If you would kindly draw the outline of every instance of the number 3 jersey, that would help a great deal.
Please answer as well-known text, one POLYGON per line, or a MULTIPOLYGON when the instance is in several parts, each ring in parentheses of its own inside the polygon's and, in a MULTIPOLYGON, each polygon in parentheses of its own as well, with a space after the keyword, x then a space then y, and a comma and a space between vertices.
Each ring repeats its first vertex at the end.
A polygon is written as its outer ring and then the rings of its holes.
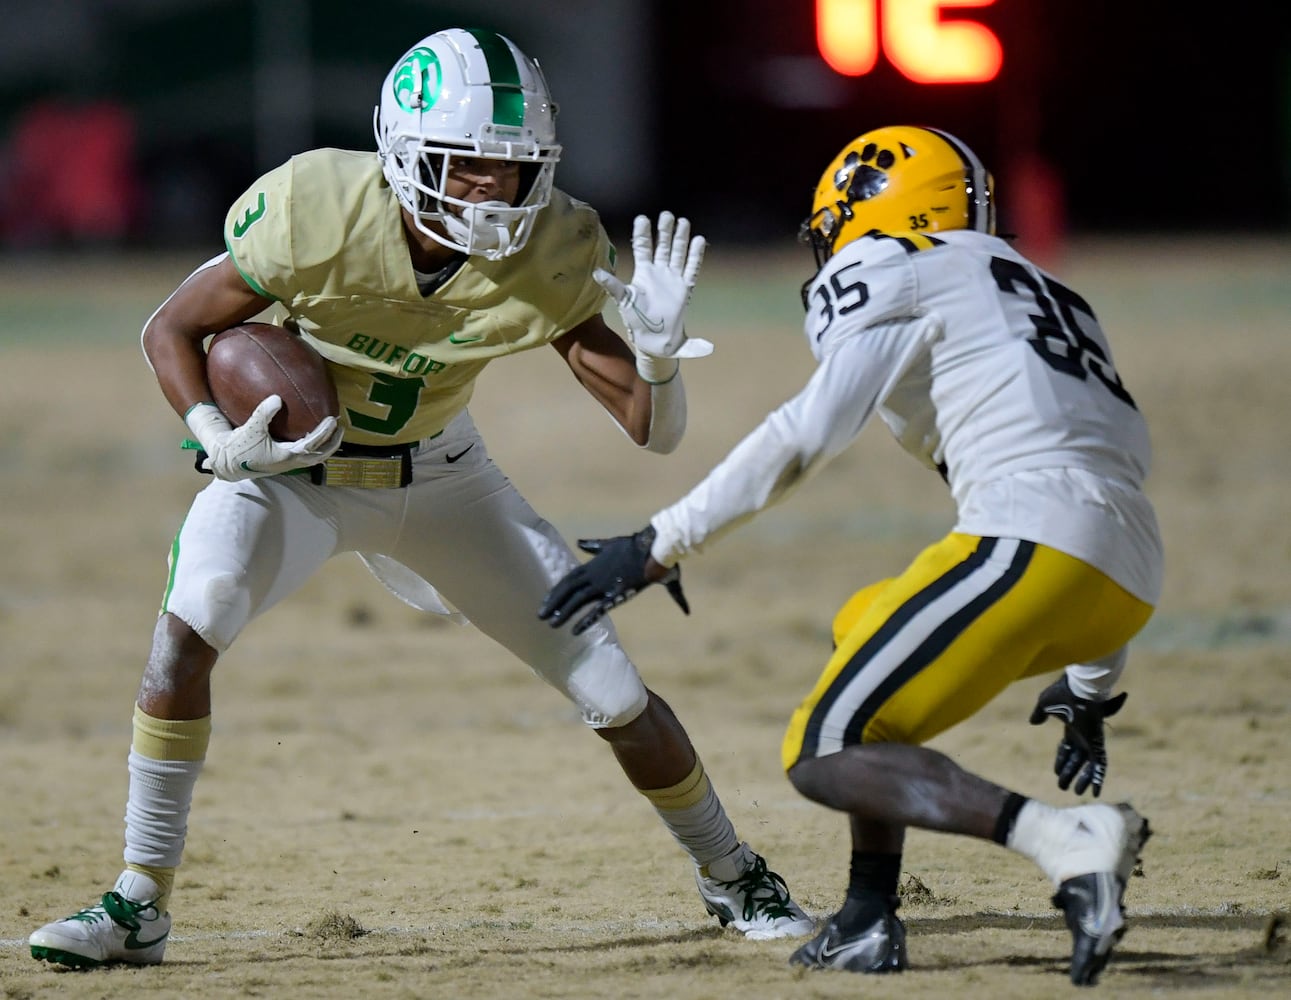
POLYGON ((1155 605, 1161 588, 1162 550, 1155 515, 1141 488, 1151 461, 1146 424, 1114 368, 1108 344, 1089 304, 996 237, 970 230, 929 235, 871 236, 855 240, 832 257, 805 290, 805 335, 819 366, 802 391, 769 415, 684 499, 655 515, 655 558, 668 565, 776 502, 847 446, 876 411, 906 451, 945 477, 957 505, 956 531, 982 536, 1017 537, 1045 544, 1094 565, 1139 599, 1155 605))
POLYGON ((495 262, 471 255, 433 294, 423 297, 411 262, 399 207, 374 153, 321 148, 294 157, 257 180, 232 206, 226 218, 225 241, 233 262, 252 289, 281 303, 291 325, 322 353, 337 384, 347 443, 396 445, 436 435, 467 405, 477 376, 492 358, 545 345, 602 310, 606 295, 590 276, 596 267, 613 271, 613 250, 595 211, 557 190, 539 217, 528 245, 518 254, 495 262))

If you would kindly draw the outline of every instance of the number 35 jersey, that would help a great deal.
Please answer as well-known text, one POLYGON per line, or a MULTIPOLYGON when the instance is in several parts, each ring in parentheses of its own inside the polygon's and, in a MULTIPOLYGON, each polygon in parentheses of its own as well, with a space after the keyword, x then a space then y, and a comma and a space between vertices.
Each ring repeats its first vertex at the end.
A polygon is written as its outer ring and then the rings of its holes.
POLYGON ((1087 302, 996 237, 969 230, 928 235, 870 236, 849 243, 830 259, 803 293, 808 312, 803 330, 819 365, 805 389, 774 412, 684 500, 656 516, 655 557, 670 562, 781 497, 848 445, 876 411, 906 451, 942 474, 953 493, 958 514, 955 530, 981 536, 1018 537, 1045 544, 1092 564, 1144 602, 1156 603, 1161 585, 1161 546, 1154 511, 1141 489, 1151 461, 1146 424, 1115 368, 1107 340, 1087 302))
POLYGON ((324 356, 338 387, 346 442, 362 444, 404 444, 437 434, 467 405, 477 376, 491 359, 547 344, 602 310, 606 295, 590 276, 597 266, 613 271, 613 250, 595 211, 557 190, 537 221, 529 243, 521 253, 495 262, 473 255, 430 296, 421 295, 409 255, 399 206, 374 153, 321 148, 294 157, 257 180, 228 210, 224 237, 233 262, 253 290, 278 301, 287 313, 286 325, 295 327, 324 356))

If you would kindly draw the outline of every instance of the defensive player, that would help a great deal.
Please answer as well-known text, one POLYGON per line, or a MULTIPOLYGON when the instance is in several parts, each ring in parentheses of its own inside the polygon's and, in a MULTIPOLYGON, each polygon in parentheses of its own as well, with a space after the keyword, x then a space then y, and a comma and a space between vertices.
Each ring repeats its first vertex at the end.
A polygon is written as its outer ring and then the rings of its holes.
POLYGON ((552 527, 535 513, 491 460, 466 408, 476 377, 493 358, 549 344, 637 445, 666 454, 682 437, 686 410, 678 358, 705 355, 712 345, 685 337, 682 314, 705 250, 686 220, 660 215, 657 246, 649 219, 637 218, 632 240, 635 264, 630 286, 613 276, 614 253, 595 211, 552 187, 558 155, 551 99, 540 68, 508 39, 488 31, 449 29, 418 41, 387 74, 374 118, 378 153, 321 149, 299 155, 257 180, 227 213, 224 252, 190 275, 147 321, 141 340, 163 392, 201 446, 214 480, 197 496, 174 543, 164 601, 135 708, 122 875, 97 903, 30 935, 33 956, 72 966, 161 962, 171 924, 168 905, 211 728, 210 671, 249 621, 298 589, 330 556, 355 550, 390 591, 417 607, 469 619, 575 704, 692 859, 702 900, 711 913, 753 939, 810 934, 814 924, 791 899, 784 882, 735 832, 681 724, 663 700, 647 689, 607 624, 575 636, 551 631, 532 614, 546 592, 578 560, 552 527), (276 442, 266 428, 282 401, 272 395, 236 430, 210 400, 202 344, 207 337, 273 306, 325 356, 338 386, 342 412, 297 442, 276 442), (632 349, 600 318, 609 290, 622 309, 632 349))
POLYGON ((1149 826, 1128 804, 1053 808, 976 777, 921 743, 971 716, 1015 680, 1066 668, 1038 699, 1032 722, 1054 715, 1066 722, 1056 764, 1060 787, 1100 794, 1106 770, 1102 719, 1120 707, 1125 694, 1108 699, 1125 663, 1126 644, 1148 620, 1161 587, 1162 553, 1153 509, 1140 489, 1150 463, 1144 419, 1114 368, 1108 344, 1086 300, 995 235, 991 177, 964 143, 939 130, 902 126, 877 129, 850 141, 824 172, 802 234, 816 251, 818 273, 804 286, 805 334, 819 366, 804 389, 765 419, 693 490, 634 535, 582 543, 595 556, 554 587, 538 613, 557 627, 590 604, 572 631, 593 627, 605 612, 651 582, 665 581, 679 597, 678 562, 786 495, 846 447, 876 411, 908 453, 943 475, 959 512, 952 533, 923 551, 901 575, 869 585, 850 597, 833 622, 835 647, 816 685, 791 718, 782 757, 792 784, 809 799, 850 816, 852 851, 847 899, 815 938, 792 954, 795 965, 867 972, 900 971, 907 963, 904 926, 895 914, 904 834, 909 826, 990 839, 1032 858, 1052 881, 1075 943, 1069 973, 1076 984, 1094 983, 1124 927, 1122 894, 1149 826))

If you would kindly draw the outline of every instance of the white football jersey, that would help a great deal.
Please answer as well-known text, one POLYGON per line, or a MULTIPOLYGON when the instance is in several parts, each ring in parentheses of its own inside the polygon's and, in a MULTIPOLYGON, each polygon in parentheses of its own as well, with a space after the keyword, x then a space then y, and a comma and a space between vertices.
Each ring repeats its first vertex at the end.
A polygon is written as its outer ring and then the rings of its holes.
POLYGON ((1161 546, 1153 509, 1141 490, 1151 460, 1146 424, 1115 369, 1108 343, 1088 302, 994 236, 967 230, 930 235, 865 237, 848 244, 827 262, 806 291, 805 335, 819 365, 804 390, 772 413, 685 498, 655 516, 655 557, 668 565, 782 497, 850 443, 876 410, 905 450, 944 476, 958 507, 957 531, 983 536, 1019 537, 1051 546, 1092 564, 1144 602, 1156 603, 1161 585, 1161 546))

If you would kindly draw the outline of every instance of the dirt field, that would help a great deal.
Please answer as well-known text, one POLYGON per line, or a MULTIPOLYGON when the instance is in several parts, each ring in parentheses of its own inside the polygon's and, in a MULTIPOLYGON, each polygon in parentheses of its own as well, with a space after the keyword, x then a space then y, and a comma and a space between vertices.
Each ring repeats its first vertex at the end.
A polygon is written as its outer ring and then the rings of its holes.
MULTIPOLYGON (((745 943, 704 916, 685 858, 564 701, 472 630, 421 617, 389 598, 353 558, 341 559, 246 634, 216 670, 214 736, 172 905, 176 923, 163 967, 70 973, 31 960, 25 938, 35 926, 89 904, 119 872, 131 708, 164 579, 167 547, 200 480, 177 447, 184 429, 163 403, 136 345, 141 321, 201 257, 189 260, 7 261, 0 271, 0 538, 0 798, 0 997, 608 997, 695 1000, 720 997, 1031 998, 1065 993, 1069 939, 1042 878, 1027 862, 994 846, 915 832, 904 859, 911 972, 887 981, 789 970, 790 943, 745 943)), ((1132 926, 1099 988, 1107 997, 1291 996, 1291 875, 1291 451, 1291 321, 1287 244, 1123 241, 1073 245, 1059 273, 1093 303, 1111 336, 1118 366, 1153 428, 1157 464, 1150 485, 1167 536, 1168 580, 1159 613, 1133 648, 1128 703, 1111 732, 1108 797, 1132 800, 1157 830, 1128 894, 1132 926)), ((949 498, 877 426, 800 493, 684 569, 694 615, 682 619, 660 591, 645 594, 615 618, 646 678, 686 720, 734 821, 815 915, 832 911, 846 886, 846 823, 798 798, 778 769, 781 728, 824 661, 832 611, 855 587, 893 571, 950 525, 949 498)), ((578 389, 550 350, 496 363, 471 407, 495 457, 533 502, 571 537, 633 530, 695 480, 811 370, 796 297, 807 259, 712 248, 689 325, 719 345, 714 357, 686 365, 692 429, 674 457, 638 453, 578 389)), ((934 744, 969 768, 1052 803, 1064 800, 1049 774, 1058 729, 1026 725, 1039 682, 1025 682, 934 744)))

